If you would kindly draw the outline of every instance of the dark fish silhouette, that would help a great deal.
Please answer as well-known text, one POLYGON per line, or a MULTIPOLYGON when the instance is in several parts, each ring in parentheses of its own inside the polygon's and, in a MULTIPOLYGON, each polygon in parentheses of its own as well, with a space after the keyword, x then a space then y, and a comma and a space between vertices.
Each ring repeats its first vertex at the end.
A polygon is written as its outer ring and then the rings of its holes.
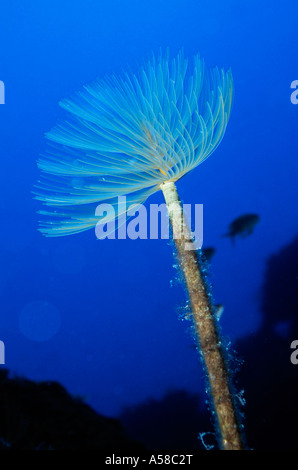
POLYGON ((214 247, 205 247, 207 248, 202 248, 202 255, 203 259, 204 259, 209 262, 214 255, 216 250, 215 249, 214 247))
POLYGON ((226 234, 222 235, 225 236, 230 237, 233 242, 235 236, 238 236, 244 238, 252 234, 255 226, 259 221, 259 219, 260 219, 258 214, 245 214, 241 216, 232 221, 230 225, 229 226, 229 230, 226 234))

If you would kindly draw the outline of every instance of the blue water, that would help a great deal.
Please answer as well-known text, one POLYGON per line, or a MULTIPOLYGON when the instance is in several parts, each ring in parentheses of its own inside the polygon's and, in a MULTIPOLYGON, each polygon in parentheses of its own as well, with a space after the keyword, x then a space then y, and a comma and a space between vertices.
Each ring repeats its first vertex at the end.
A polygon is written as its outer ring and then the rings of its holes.
MULTIPOLYGON (((128 0, 46 0, 42 2, 16 0, 1 6, 0 25, 0 79, 5 83, 5 104, 0 106, 0 153, 1 157, 0 190, 1 229, 0 234, 0 339, 5 343, 6 365, 11 371, 35 380, 57 380, 73 394, 83 396, 88 404, 104 415, 117 416, 126 406, 134 406, 152 398, 160 399, 170 390, 182 390, 202 394, 205 401, 205 384, 188 322, 181 313, 186 303, 183 285, 174 281, 177 275, 172 246, 164 240, 96 240, 94 230, 69 237, 48 239, 37 231, 39 203, 33 199, 32 190, 40 175, 35 162, 45 146, 44 135, 64 113, 58 106, 59 99, 70 96, 85 84, 110 73, 119 73, 128 66, 132 68, 152 51, 168 46, 174 55, 182 47, 189 58, 199 52, 209 66, 231 67, 235 84, 234 106, 224 139, 214 155, 176 184, 183 202, 204 204, 204 245, 216 247, 210 271, 210 280, 215 301, 225 306, 220 322, 223 334, 232 345, 249 335, 253 338, 262 326, 261 295, 267 259, 291 241, 297 233, 298 107, 290 102, 290 83, 298 78, 297 45, 298 2, 217 0, 213 1, 177 0, 151 0, 147 2, 128 0), (252 235, 233 244, 222 235, 235 217, 248 212, 259 213, 260 221, 252 235)), ((282 334, 291 342, 296 334, 283 327, 282 334)), ((149 202, 162 202, 162 193, 153 196, 149 202)))

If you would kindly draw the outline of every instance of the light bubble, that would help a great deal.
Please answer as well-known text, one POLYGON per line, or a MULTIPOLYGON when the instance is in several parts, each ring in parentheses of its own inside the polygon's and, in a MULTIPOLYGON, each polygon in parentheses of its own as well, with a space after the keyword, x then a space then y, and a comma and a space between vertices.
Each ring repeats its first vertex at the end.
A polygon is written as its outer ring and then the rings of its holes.
POLYGON ((19 314, 19 328, 23 335, 31 340, 40 342, 49 340, 58 332, 61 322, 60 314, 56 307, 46 301, 34 301, 29 303, 23 308, 19 314))

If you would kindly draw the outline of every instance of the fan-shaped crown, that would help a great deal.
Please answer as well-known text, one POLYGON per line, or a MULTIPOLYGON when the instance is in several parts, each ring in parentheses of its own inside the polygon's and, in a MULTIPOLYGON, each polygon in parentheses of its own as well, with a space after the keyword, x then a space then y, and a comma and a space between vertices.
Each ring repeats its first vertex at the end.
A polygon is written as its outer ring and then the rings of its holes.
MULTIPOLYGON (((94 227, 98 221, 94 211, 100 202, 110 203, 117 209, 117 197, 126 195, 127 205, 143 203, 147 197, 158 190, 163 182, 177 180, 197 166, 213 152, 223 137, 230 114, 233 94, 232 72, 217 68, 207 69, 203 60, 196 56, 191 67, 181 51, 175 58, 170 59, 168 53, 154 56, 134 75, 125 74, 120 78, 113 76, 99 80, 87 86, 70 100, 64 100, 60 104, 68 113, 68 118, 46 134, 49 144, 46 152, 37 163, 43 174, 35 196, 53 210, 40 211, 47 219, 41 223, 40 231, 49 236, 67 235, 94 227)), ((116 212, 115 218, 122 215, 116 212)))

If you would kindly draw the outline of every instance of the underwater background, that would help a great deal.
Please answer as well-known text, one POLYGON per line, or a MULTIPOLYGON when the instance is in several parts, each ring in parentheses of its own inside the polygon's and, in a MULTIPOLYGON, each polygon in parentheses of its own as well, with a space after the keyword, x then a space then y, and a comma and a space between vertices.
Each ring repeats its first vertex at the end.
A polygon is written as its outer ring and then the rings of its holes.
MULTIPOLYGON (((0 202, 1 220, 0 243, 0 340, 5 344, 5 362, 0 369, 33 381, 59 382, 73 397, 79 397, 101 415, 119 419, 130 437, 150 448, 204 448, 199 433, 206 433, 207 447, 217 448, 202 366, 187 317, 186 293, 173 257, 174 246, 166 240, 96 240, 94 230, 67 237, 45 238, 38 231, 38 211, 41 207, 31 194, 40 174, 35 163, 45 146, 44 134, 64 115, 58 103, 98 77, 121 72, 129 67, 133 70, 151 53, 167 47, 175 55, 182 47, 187 58, 199 53, 209 66, 231 67, 235 86, 233 110, 223 141, 211 157, 176 184, 183 203, 204 204, 204 247, 215 248, 207 274, 215 303, 225 307, 219 323, 229 352, 238 405, 249 449, 296 449, 298 410, 296 398, 298 365, 291 363, 291 343, 298 338, 297 262, 298 258, 297 191, 298 159, 298 106, 291 102, 291 82, 298 80, 297 43, 297 23, 298 5, 295 1, 234 1, 155 0, 141 2, 130 0, 43 1, 15 0, 0 6, 0 78, 5 86, 5 104, 0 105, 0 202), (223 237, 232 221, 242 214, 258 213, 259 221, 247 237, 223 237)), ((163 203, 160 191, 145 203, 163 203)))

